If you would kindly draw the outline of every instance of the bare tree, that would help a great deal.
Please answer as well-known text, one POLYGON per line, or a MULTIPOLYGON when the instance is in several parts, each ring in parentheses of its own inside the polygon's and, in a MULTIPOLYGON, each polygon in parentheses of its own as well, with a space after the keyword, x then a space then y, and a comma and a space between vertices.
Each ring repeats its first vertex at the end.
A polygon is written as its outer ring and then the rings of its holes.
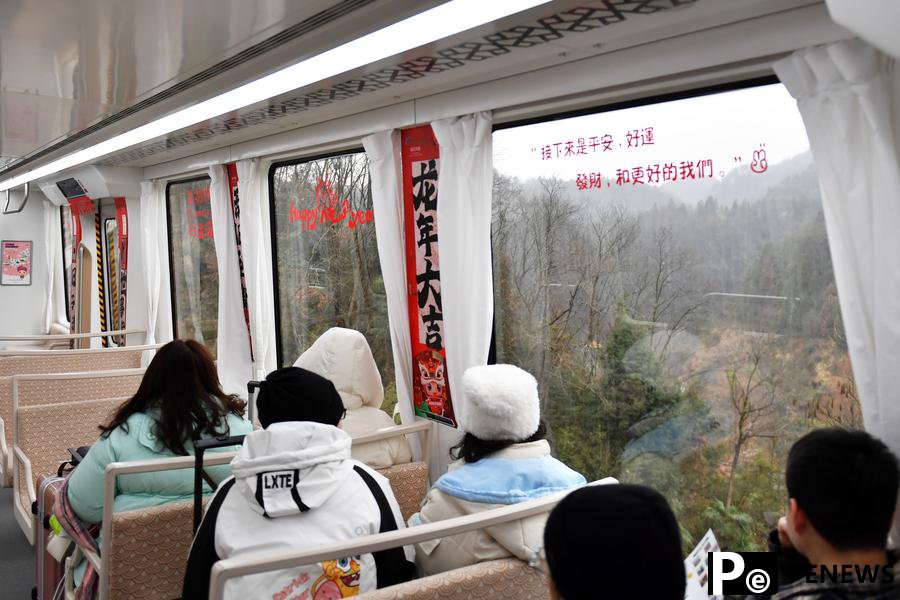
POLYGON ((735 418, 734 427, 733 451, 729 475, 725 508, 731 508, 733 501, 735 480, 741 457, 747 446, 754 438, 771 438, 776 437, 768 418, 773 415, 776 404, 776 387, 774 378, 764 373, 761 367, 763 348, 758 345, 751 350, 748 366, 743 369, 745 373, 741 375, 741 369, 737 367, 725 369, 730 403, 735 418))

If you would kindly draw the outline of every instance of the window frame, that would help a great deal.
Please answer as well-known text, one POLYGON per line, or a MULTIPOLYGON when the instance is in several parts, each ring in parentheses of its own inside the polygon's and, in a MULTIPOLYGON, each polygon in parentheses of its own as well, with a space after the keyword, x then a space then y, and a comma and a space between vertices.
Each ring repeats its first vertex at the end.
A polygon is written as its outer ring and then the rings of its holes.
POLYGON ((680 91, 657 94, 626 100, 574 109, 551 112, 532 117, 526 117, 492 124, 492 134, 497 131, 553 121, 598 114, 633 108, 641 107, 716 94, 781 83, 780 79, 773 73, 772 74, 705 86, 688 88, 680 91))
MULTIPOLYGON (((168 267, 169 274, 170 304, 172 324, 173 339, 179 339, 178 327, 176 289, 174 278, 172 237, 172 220, 170 210, 170 190, 171 186, 207 180, 211 183, 211 179, 209 175, 199 174, 198 175, 186 178, 176 179, 167 181, 165 189, 165 204, 166 212, 168 267)), ((217 276, 217 286, 218 284, 218 274, 217 276)))
POLYGON ((269 222, 271 245, 271 261, 273 289, 273 296, 276 342, 276 364, 280 366, 283 359, 281 325, 281 314, 279 280, 277 261, 278 253, 276 215, 276 201, 274 195, 274 181, 275 171, 281 167, 297 165, 342 156, 357 154, 366 154, 363 146, 354 146, 348 149, 286 159, 271 163, 268 170, 267 177, 269 207, 269 222))

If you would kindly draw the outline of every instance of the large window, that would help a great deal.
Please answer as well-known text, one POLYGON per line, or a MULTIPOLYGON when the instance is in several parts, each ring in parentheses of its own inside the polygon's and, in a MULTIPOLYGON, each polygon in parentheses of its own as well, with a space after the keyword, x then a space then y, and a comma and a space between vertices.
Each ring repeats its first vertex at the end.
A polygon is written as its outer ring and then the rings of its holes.
POLYGON ((218 296, 218 273, 210 205, 209 177, 170 183, 167 187, 167 199, 169 234, 172 302, 175 333, 178 338, 194 339, 203 343, 216 356, 218 296))
POLYGON ((611 475, 623 481, 648 484, 667 494, 685 531, 688 549, 711 527, 725 549, 764 550, 766 528, 785 510, 783 471, 787 448, 804 432, 825 425, 862 425, 842 324, 815 170, 802 122, 793 100, 781 85, 768 85, 499 130, 494 135, 493 247, 498 361, 520 364, 538 378, 555 454, 590 479, 611 475))
POLYGON ((270 175, 277 301, 279 320, 279 357, 282 365, 289 365, 329 327, 338 326, 360 330, 368 340, 386 386, 384 407, 389 413, 396 399, 385 290, 379 264, 373 215, 368 160, 363 152, 314 160, 273 165, 270 175))

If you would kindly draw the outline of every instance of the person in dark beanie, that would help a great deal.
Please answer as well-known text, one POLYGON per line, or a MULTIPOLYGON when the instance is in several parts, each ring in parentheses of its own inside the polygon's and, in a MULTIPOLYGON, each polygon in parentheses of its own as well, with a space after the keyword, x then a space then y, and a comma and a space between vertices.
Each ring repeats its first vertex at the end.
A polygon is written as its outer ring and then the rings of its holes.
POLYGON ((338 426, 345 412, 341 398, 331 381, 312 372, 298 367, 287 367, 272 371, 261 384, 256 403, 259 421, 263 428, 268 428, 272 423, 289 422, 312 422, 338 426))
POLYGON ((653 489, 637 485, 613 485, 586 486, 567 495, 550 514, 544 532, 544 551, 550 574, 549 582, 551 597, 555 600, 594 600, 598 598, 635 598, 659 600, 682 600, 685 594, 686 576, 681 550, 680 530, 674 515, 665 499, 653 489), (609 576, 600 577, 601 571, 609 576))
MULTIPOLYGON (((215 561, 267 551, 310 548, 375 533, 392 531, 404 526, 400 510, 386 477, 350 457, 351 438, 339 428, 345 407, 332 382, 314 373, 295 366, 272 371, 261 385, 257 400, 258 418, 264 429, 248 434, 239 453, 231 463, 233 477, 223 482, 210 502, 191 549, 182 592, 183 598, 207 598, 210 574, 215 561)), ((225 592, 226 599, 307 597, 311 600, 356 595, 412 579, 414 572, 413 549, 397 548, 368 554, 340 557, 320 563, 238 578, 228 581, 225 592)))

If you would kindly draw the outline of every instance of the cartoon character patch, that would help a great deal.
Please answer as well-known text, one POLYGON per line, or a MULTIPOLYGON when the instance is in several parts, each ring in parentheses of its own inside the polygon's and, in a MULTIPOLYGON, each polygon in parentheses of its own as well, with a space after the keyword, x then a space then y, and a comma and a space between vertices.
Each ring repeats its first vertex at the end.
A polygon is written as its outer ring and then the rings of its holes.
POLYGON ((444 415, 449 405, 448 401, 449 391, 446 384, 445 369, 442 354, 431 351, 423 351, 416 356, 416 365, 417 369, 415 383, 416 400, 420 410, 427 411, 439 416, 447 416, 452 418, 452 415, 444 415))
POLYGON ((324 574, 313 583, 312 590, 313 600, 332 600, 359 595, 360 573, 360 555, 335 560, 322 562, 324 574))

